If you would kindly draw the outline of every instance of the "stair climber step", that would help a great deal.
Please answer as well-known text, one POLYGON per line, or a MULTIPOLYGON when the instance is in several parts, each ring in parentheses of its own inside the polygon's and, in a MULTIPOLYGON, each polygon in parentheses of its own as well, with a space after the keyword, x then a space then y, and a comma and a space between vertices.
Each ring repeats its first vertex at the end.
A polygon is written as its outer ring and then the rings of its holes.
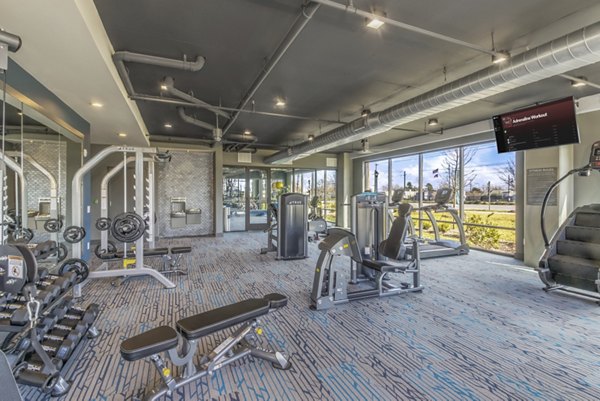
POLYGON ((593 227, 579 226, 566 226, 566 238, 567 240, 587 242, 592 243, 596 243, 600 244, 600 228, 593 227))
POLYGON ((599 279, 598 274, 600 270, 600 261, 596 261, 577 257, 562 255, 554 255, 548 259, 548 265, 555 281, 559 284, 570 286, 590 291, 597 292, 597 288, 595 281, 599 279))
POLYGON ((600 260, 600 244, 578 241, 563 240, 559 240, 557 243, 557 253, 560 255, 572 256, 587 259, 596 260, 600 260))
POLYGON ((580 226, 593 227, 600 228, 600 213, 579 212, 576 216, 575 221, 575 226, 580 226))

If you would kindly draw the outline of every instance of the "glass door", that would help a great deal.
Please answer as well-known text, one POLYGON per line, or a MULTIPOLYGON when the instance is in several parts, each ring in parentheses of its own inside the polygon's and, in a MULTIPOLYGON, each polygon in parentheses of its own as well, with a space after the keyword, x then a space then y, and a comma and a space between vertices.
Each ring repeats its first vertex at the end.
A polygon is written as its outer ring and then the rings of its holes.
POLYGON ((268 205, 271 194, 268 190, 267 169, 248 168, 247 173, 247 188, 246 209, 247 213, 246 218, 246 230, 265 230, 268 226, 268 205))
POLYGON ((245 168, 229 167, 224 167, 223 172, 223 184, 224 232, 235 231, 246 231, 246 172, 245 168))

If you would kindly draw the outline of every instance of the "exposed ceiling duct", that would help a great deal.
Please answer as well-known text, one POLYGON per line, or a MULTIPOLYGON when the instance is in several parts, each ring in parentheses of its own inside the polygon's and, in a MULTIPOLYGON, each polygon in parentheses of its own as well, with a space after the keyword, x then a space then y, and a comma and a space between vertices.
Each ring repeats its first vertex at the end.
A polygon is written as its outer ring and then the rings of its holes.
POLYGON ((311 141, 307 141, 279 152, 265 159, 265 163, 286 163, 345 144, 385 132, 399 125, 404 124, 525 85, 595 63, 600 61, 600 21, 513 57, 502 64, 496 64, 379 112, 375 112, 327 132, 311 141))
POLYGON ((7 46, 7 50, 11 52, 17 52, 20 48, 22 44, 22 41, 20 37, 2 30, 0 30, 0 43, 8 45, 7 46))
POLYGON ((161 88, 169 94, 193 104, 198 105, 198 107, 203 108, 226 118, 230 118, 230 114, 201 100, 178 89, 174 87, 174 79, 168 76, 163 79, 161 84, 161 88))
POLYGON ((184 122, 195 125, 202 128, 212 131, 216 128, 215 126, 187 115, 183 107, 177 107, 177 110, 179 115, 184 122))
MULTIPOLYGON (((220 129, 210 124, 203 121, 197 119, 186 114, 183 107, 177 107, 178 113, 184 122, 195 125, 202 128, 212 131, 213 135, 213 140, 218 142, 221 141, 222 134, 220 129)), ((231 133, 227 135, 227 142, 238 143, 255 143, 258 139, 255 135, 251 134, 239 134, 231 133)))
POLYGON ((136 95, 127 70, 125 66, 124 62, 132 62, 157 66, 162 67, 178 69, 195 72, 203 68, 205 62, 205 58, 201 56, 197 56, 196 61, 191 62, 186 60, 179 60, 125 51, 118 51, 113 54, 113 61, 116 67, 120 77, 125 87, 127 92, 130 97, 136 95))

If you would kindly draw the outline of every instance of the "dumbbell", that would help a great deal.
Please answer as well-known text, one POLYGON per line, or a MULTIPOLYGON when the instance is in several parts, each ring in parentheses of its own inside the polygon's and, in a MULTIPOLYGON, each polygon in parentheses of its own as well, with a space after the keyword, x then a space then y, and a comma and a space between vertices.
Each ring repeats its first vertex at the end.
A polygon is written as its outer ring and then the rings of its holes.
POLYGON ((27 308, 25 304, 19 303, 9 303, 4 305, 4 310, 0 314, 0 319, 6 319, 10 320, 10 324, 22 326, 29 323, 29 318, 27 308))
POLYGON ((41 342, 42 347, 51 357, 55 357, 63 361, 66 361, 74 350, 77 344, 70 339, 66 338, 68 339, 60 340, 48 339, 41 342))
POLYGON ((76 344, 79 342, 84 335, 86 331, 83 326, 79 326, 74 329, 59 329, 54 326, 53 330, 46 334, 44 334, 42 338, 51 340, 62 341, 65 339, 69 339, 76 344))
POLYGON ((85 309, 73 306, 68 312, 71 315, 75 316, 79 316, 80 320, 87 324, 92 324, 97 317, 99 313, 99 306, 96 304, 91 304, 85 309))

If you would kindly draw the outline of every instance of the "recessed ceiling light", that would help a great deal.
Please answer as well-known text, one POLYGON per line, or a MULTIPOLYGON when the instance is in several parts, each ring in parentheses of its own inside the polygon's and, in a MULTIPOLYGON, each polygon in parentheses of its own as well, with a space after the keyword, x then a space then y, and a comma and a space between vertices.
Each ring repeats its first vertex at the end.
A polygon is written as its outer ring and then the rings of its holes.
POLYGON ((430 118, 427 124, 429 126, 434 126, 438 125, 438 120, 436 118, 432 118, 431 120, 430 118))
POLYGON ((166 91, 168 89, 167 85, 163 84, 161 84, 160 87, 161 90, 166 91))
POLYGON ((91 106, 97 108, 102 108, 104 105, 102 103, 98 102, 93 102, 92 101, 91 106))
POLYGON ((117 134, 119 135, 117 136, 122 137, 126 137, 127 135, 127 133, 121 132, 117 134))
POLYGON ((501 63, 509 59, 510 57, 510 53, 507 51, 499 51, 495 53, 497 54, 492 55, 492 62, 495 64, 501 63))
POLYGON ((385 23, 379 19, 375 18, 369 20, 369 22, 365 25, 369 28, 377 30, 378 29, 382 27, 385 23))
POLYGON ((20 116, 24 115, 23 114, 23 112, 18 112, 17 114, 20 116))
POLYGON ((286 102, 285 99, 279 97, 275 99, 275 106, 280 107, 284 107, 286 106, 286 102))
POLYGON ((315 138, 314 135, 310 134, 309 136, 308 134, 308 141, 311 141, 311 143, 314 139, 315 138))
POLYGON ((582 76, 578 76, 577 79, 578 80, 571 80, 571 86, 574 87, 582 87, 587 85, 587 78, 582 76))
POLYGON ((245 129, 243 133, 245 135, 250 135, 251 133, 252 132, 248 129, 245 129))
POLYGON ((168 123, 165 123, 164 126, 166 128, 172 128, 172 124, 168 123))

